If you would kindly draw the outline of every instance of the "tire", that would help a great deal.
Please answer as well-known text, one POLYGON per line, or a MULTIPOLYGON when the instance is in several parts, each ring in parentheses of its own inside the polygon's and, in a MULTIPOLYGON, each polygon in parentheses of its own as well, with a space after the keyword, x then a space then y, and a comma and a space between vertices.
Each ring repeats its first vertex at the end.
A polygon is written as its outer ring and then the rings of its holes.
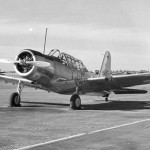
POLYGON ((71 96, 70 101, 70 108, 74 110, 77 109, 81 109, 81 100, 79 96, 80 95, 75 94, 71 96))
POLYGON ((19 94, 15 92, 16 93, 12 93, 12 95, 10 97, 10 107, 20 107, 21 106, 20 101, 21 103, 21 99, 19 94))

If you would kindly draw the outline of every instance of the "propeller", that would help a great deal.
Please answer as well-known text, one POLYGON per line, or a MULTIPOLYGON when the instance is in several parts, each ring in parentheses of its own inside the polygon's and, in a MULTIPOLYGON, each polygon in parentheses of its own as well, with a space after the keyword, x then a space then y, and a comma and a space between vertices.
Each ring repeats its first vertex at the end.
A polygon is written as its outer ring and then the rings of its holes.
POLYGON ((51 63, 50 62, 38 61, 26 61, 22 60, 14 61, 6 59, 2 59, 4 58, 0 59, 0 63, 4 63, 13 64, 18 64, 16 63, 23 65, 31 65, 39 67, 50 67, 51 65, 51 63))

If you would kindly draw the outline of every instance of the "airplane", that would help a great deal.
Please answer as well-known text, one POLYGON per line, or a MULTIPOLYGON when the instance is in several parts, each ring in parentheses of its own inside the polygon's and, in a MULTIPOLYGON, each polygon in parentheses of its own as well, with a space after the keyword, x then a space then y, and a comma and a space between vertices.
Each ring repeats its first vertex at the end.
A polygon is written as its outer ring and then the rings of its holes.
POLYGON ((21 94, 24 87, 32 87, 32 88, 45 90, 49 92, 55 92, 61 94, 71 95, 70 102, 70 108, 74 110, 81 109, 81 100, 80 95, 84 95, 99 96, 105 97, 105 101, 108 101, 108 97, 112 92, 116 94, 143 94, 149 92, 146 90, 138 89, 134 89, 128 88, 133 86, 146 84, 150 84, 150 73, 135 74, 123 75, 119 75, 111 76, 111 55, 109 51, 106 51, 103 60, 99 73, 95 74, 87 70, 85 66, 82 61, 66 53, 61 52, 57 49, 52 49, 48 55, 44 54, 40 52, 30 49, 25 49, 21 51, 16 57, 14 61, 5 59, 0 59, 0 63, 9 63, 14 64, 14 68, 16 72, 20 77, 20 78, 13 77, 4 75, 0 75, 0 80, 1 80, 7 83, 17 84, 17 92, 12 93, 10 97, 10 107, 17 107, 21 106, 21 94))

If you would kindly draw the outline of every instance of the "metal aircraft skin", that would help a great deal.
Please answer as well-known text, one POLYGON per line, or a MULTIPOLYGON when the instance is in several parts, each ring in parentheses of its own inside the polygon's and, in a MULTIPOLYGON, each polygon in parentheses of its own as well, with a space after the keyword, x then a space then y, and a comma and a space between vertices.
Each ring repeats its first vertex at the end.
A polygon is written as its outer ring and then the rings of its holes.
POLYGON ((0 80, 14 84, 18 84, 17 91, 11 95, 10 100, 10 106, 15 107, 20 106, 21 100, 21 94, 23 87, 32 87, 36 89, 42 89, 50 92, 50 91, 62 94, 72 95, 70 99, 70 107, 73 109, 81 109, 81 100, 79 96, 84 94, 88 95, 99 96, 105 97, 106 102, 108 100, 108 96, 113 92, 116 94, 132 94, 147 93, 147 90, 129 89, 129 87, 133 86, 146 84, 150 84, 150 73, 136 74, 125 75, 111 76, 111 56, 109 51, 106 51, 99 74, 97 75, 87 70, 83 63, 79 60, 68 54, 62 53, 58 50, 53 50, 47 55, 41 53, 37 51, 29 49, 25 49, 20 52, 15 59, 15 61, 4 59, 0 59, 1 63, 14 63, 14 68, 16 72, 22 78, 17 78, 4 75, 0 74, 0 80))

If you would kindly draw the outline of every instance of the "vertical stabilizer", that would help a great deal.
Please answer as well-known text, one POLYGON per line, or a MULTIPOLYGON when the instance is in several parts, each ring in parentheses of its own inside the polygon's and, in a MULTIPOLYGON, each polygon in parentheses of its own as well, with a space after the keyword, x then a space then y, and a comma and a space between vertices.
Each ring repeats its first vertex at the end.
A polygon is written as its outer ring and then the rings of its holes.
POLYGON ((105 77, 110 78, 111 76, 111 55, 109 51, 106 51, 104 56, 101 68, 99 74, 100 77, 104 76, 105 77))

